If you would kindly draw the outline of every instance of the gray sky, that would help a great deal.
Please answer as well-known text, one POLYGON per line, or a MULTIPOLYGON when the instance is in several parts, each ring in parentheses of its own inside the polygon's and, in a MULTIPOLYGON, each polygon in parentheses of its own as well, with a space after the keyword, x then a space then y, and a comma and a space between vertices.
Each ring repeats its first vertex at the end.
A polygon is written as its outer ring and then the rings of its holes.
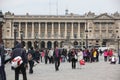
POLYGON ((95 12, 97 14, 104 13, 108 12, 106 13, 113 13, 117 11, 120 12, 120 0, 0 0, 0 10, 4 11, 2 12, 4 13, 8 11, 9 11, 15 14, 27 14, 25 13, 40 15, 56 15, 58 12, 58 15, 63 15, 65 14, 65 10, 68 9, 69 11, 69 13, 79 14, 81 15, 87 12, 92 11, 90 12, 95 12))

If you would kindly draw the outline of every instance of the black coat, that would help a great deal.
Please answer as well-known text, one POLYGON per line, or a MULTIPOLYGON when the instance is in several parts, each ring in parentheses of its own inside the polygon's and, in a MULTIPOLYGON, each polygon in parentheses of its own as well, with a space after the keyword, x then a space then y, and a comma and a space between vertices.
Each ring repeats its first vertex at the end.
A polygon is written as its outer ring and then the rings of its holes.
POLYGON ((5 62, 5 58, 4 51, 4 47, 1 43, 0 45, 0 52, 1 62, 1 66, 4 66, 5 62))

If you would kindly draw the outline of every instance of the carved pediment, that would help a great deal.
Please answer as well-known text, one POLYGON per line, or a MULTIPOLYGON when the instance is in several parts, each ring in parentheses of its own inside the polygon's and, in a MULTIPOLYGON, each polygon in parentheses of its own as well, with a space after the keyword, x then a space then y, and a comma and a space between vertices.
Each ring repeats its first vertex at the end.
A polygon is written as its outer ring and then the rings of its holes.
POLYGON ((113 19, 113 17, 105 13, 106 14, 102 14, 100 15, 95 17, 95 19, 113 19))

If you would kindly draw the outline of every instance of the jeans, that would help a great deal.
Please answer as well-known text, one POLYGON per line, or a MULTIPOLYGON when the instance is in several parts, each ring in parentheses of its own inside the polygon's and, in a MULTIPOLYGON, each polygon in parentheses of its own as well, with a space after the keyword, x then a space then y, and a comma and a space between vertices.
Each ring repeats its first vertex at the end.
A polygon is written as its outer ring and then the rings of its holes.
POLYGON ((20 70, 23 76, 23 80, 27 80, 26 71, 26 66, 25 68, 24 64, 21 64, 20 66, 15 69, 15 80, 19 80, 19 76, 20 70))
POLYGON ((6 74, 4 68, 4 66, 0 66, 0 80, 6 80, 6 74))
POLYGON ((120 56, 118 56, 119 59, 118 64, 120 64, 120 56))
POLYGON ((33 71, 34 61, 30 60, 32 61, 29 61, 29 67, 30 65, 29 73, 33 73, 33 71))
POLYGON ((57 58, 55 60, 55 70, 58 71, 59 69, 60 64, 60 60, 61 59, 57 58))
POLYGON ((72 58, 72 69, 75 69, 76 67, 76 59, 74 58, 72 58))

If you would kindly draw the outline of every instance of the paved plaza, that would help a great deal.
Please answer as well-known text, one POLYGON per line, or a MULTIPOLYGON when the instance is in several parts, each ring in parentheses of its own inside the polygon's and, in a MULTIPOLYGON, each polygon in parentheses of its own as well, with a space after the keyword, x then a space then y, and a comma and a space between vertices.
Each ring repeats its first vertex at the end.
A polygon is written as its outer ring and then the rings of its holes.
MULTIPOLYGON (((61 63, 60 68, 60 70, 56 72, 54 66, 54 64, 47 64, 41 63, 39 64, 34 67, 34 74, 29 74, 27 69, 27 74, 28 80, 120 80, 120 64, 110 64, 109 62, 105 62, 103 61, 103 57, 104 56, 100 57, 100 62, 90 63, 86 63, 86 65, 81 69, 72 69, 71 67, 71 63, 65 62, 66 63, 61 63)), ((11 71, 10 64, 9 62, 6 66, 6 68, 7 80, 14 80, 14 72, 12 69, 11 71)), ((21 73, 20 76, 20 80, 23 80, 22 77, 21 73)))

